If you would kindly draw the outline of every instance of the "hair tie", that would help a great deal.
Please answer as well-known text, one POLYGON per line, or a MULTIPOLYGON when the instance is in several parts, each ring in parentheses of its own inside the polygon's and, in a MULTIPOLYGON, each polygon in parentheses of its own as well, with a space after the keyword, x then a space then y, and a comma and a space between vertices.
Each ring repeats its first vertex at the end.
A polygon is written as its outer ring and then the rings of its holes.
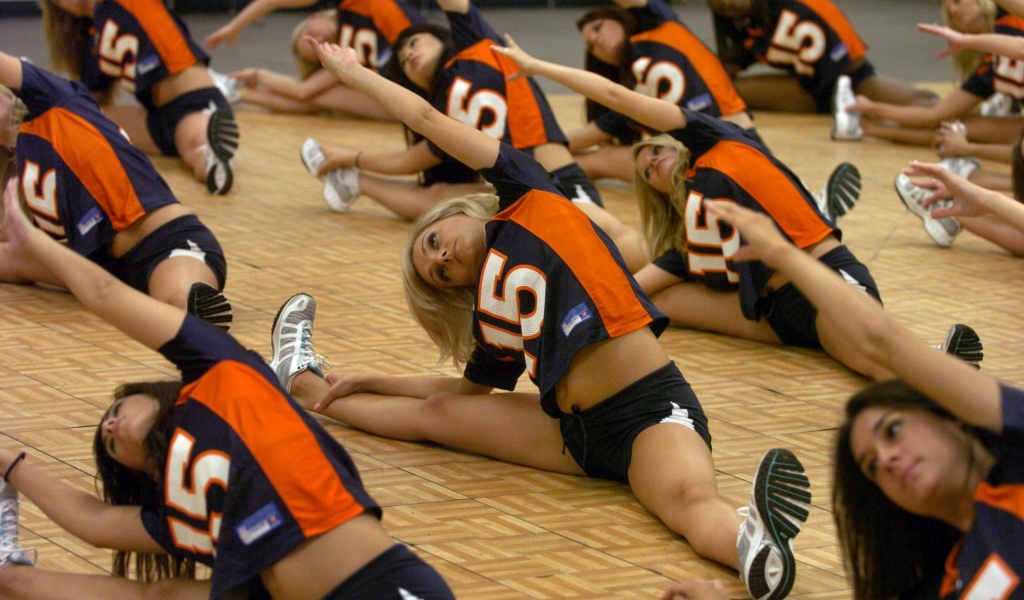
POLYGON ((26 452, 22 451, 11 463, 6 470, 3 476, 4 483, 9 483, 9 477, 13 470, 22 460, 26 458, 26 452))

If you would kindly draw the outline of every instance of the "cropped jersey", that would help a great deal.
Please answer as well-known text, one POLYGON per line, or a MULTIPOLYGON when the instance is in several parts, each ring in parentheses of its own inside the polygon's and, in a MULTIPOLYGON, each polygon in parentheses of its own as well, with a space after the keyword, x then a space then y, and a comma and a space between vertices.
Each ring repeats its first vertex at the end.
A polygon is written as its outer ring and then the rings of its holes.
MULTIPOLYGON (((982 99, 987 98, 998 91, 1018 100, 1024 100, 1024 61, 990 54, 962 85, 961 89, 982 99)), ((1024 20, 999 8, 994 26, 994 33, 1024 38, 1024 20)))
POLYGON ((636 19, 637 33, 630 37, 631 69, 636 82, 636 91, 697 111, 717 117, 745 111, 746 107, 717 56, 681 22, 662 0, 648 0, 647 6, 629 9, 636 19))
POLYGON ((648 325, 659 336, 668 323, 630 275, 612 241, 560 192, 550 175, 527 155, 503 143, 495 166, 480 172, 497 189, 501 210, 486 225, 488 251, 480 274, 474 318, 474 334, 477 345, 464 372, 466 379, 484 385, 512 391, 524 369, 539 389, 544 412, 556 418, 560 415, 555 398, 555 385, 565 374, 573 357, 583 346, 632 332, 648 325))
POLYGON ((354 48, 358 59, 361 64, 376 71, 390 59, 390 45, 402 31, 412 25, 426 22, 422 14, 406 0, 341 0, 338 5, 337 20, 339 31, 339 46, 354 48))
POLYGON ((187 316, 177 336, 159 349, 181 371, 184 387, 174 409, 167 461, 163 475, 163 494, 142 508, 142 521, 148 532, 170 555, 193 558, 212 567, 212 599, 242 587, 263 588, 258 575, 309 539, 326 532, 367 511, 379 516, 381 511, 365 491, 348 452, 281 388, 275 375, 256 353, 245 350, 229 334, 192 316, 187 316))
MULTIPOLYGON (((467 125, 505 142, 520 150, 526 150, 550 142, 566 144, 567 139, 559 126, 552 110, 539 86, 530 77, 507 81, 508 77, 519 70, 518 65, 510 59, 490 50, 492 44, 504 44, 499 35, 485 22, 477 9, 471 4, 467 13, 447 12, 456 53, 444 66, 442 76, 431 91, 429 101, 439 111, 467 125)), ((431 142, 429 146, 434 154, 442 159, 453 160, 431 142)))
POLYGON ((65 80, 22 61, 23 80, 21 89, 15 91, 30 110, 19 131, 16 153, 23 192, 37 225, 53 237, 67 240, 71 249, 101 264, 105 263, 107 249, 117 232, 125 229, 148 212, 177 201, 168 186, 145 155, 131 144, 115 125, 103 115, 91 94, 82 84, 65 80))
POLYGON ((851 63, 865 57, 866 47, 844 14, 829 0, 754 0, 750 16, 735 20, 715 14, 715 25, 719 56, 726 65, 733 64, 745 69, 756 61, 790 72, 797 77, 802 87, 816 98, 830 96, 838 76, 849 71, 851 63))
POLYGON ((1024 391, 1001 385, 1002 396, 1003 428, 997 448, 998 461, 986 479, 975 492, 975 517, 970 529, 956 545, 948 558, 940 595, 944 599, 978 600, 983 599, 1019 600, 1024 597, 1024 586, 1020 585, 1024 573, 1024 534, 1024 391))
POLYGON ((685 249, 672 249, 654 260, 656 266, 686 281, 699 282, 714 290, 739 290, 742 311, 747 319, 757 321, 760 316, 755 303, 774 270, 760 262, 734 262, 730 259, 742 242, 730 225, 720 222, 705 209, 704 200, 730 200, 744 207, 770 216, 787 238, 800 248, 807 248, 834 233, 838 239, 842 233, 820 213, 814 200, 796 175, 756 141, 745 135, 738 126, 684 108, 687 126, 668 133, 689 148, 692 163, 686 174, 688 195, 685 204, 685 249))
POLYGON ((199 62, 207 64, 210 58, 192 39, 186 26, 178 17, 168 10, 161 0, 97 0, 93 19, 96 34, 91 39, 90 60, 85 61, 81 80, 93 91, 107 91, 118 79, 125 89, 130 92, 149 110, 153 110, 152 91, 153 85, 199 62))

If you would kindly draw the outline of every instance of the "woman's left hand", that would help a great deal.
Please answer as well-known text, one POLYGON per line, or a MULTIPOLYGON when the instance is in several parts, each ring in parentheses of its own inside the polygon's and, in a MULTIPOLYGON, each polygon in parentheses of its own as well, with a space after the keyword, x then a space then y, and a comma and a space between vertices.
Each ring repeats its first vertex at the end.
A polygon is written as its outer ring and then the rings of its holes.
POLYGON ((728 598, 723 584, 718 580, 710 581, 695 581, 681 582, 674 584, 666 591, 661 600, 727 600, 728 598))

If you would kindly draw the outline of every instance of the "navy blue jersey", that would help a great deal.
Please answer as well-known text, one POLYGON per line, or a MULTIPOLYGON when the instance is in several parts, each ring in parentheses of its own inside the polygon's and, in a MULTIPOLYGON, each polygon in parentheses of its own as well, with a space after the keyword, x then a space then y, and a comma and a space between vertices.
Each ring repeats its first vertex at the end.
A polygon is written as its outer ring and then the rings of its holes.
POLYGON ((630 39, 631 68, 638 92, 665 100, 674 104, 718 117, 743 112, 747 108, 717 56, 677 18, 670 8, 661 0, 648 0, 647 6, 629 9, 637 21, 637 31, 630 39))
POLYGON ((412 25, 427 22, 422 14, 406 0, 340 0, 337 11, 339 34, 338 42, 340 46, 354 48, 361 64, 376 71, 389 60, 391 51, 390 46, 402 31, 412 25))
POLYGON ((841 237, 840 232, 820 213, 814 200, 797 176, 760 144, 746 135, 738 126, 683 108, 687 123, 685 127, 668 133, 689 148, 692 157, 686 183, 688 193, 685 204, 685 248, 673 248, 655 260, 655 265, 687 281, 696 281, 716 290, 739 290, 743 314, 747 319, 758 320, 760 316, 755 305, 773 270, 760 262, 734 262, 730 259, 742 242, 730 225, 720 222, 706 211, 704 200, 730 200, 746 208, 770 215, 788 239, 801 248, 806 248, 823 240, 831 234, 841 237))
POLYGON ((787 71, 797 77, 802 88, 816 98, 831 96, 836 81, 839 76, 851 70, 853 63, 865 58, 867 48, 846 17, 830 0, 753 0, 752 13, 745 18, 734 19, 715 14, 715 25, 719 56, 725 64, 745 68, 756 62, 787 71))
POLYGON ((22 66, 23 78, 21 89, 13 91, 27 104, 29 112, 19 131, 16 153, 23 192, 37 225, 56 239, 67 239, 70 248, 101 263, 114 236, 150 211, 177 202, 170 189, 146 156, 129 142, 116 125, 104 116, 89 91, 79 83, 73 83, 24 62, 22 66))
POLYGON ((503 143, 495 166, 480 172, 497 189, 501 210, 487 225, 487 254, 480 274, 473 328, 477 346, 464 372, 467 379, 479 384, 512 391, 524 369, 540 390, 544 411, 556 418, 559 414, 554 391, 578 351, 589 344, 623 335, 647 326, 660 335, 669 320, 657 310, 630 275, 612 241, 563 195, 549 174, 531 158, 503 143))
POLYGON ((940 596, 947 600, 959 599, 968 600, 1018 600, 1024 597, 1024 587, 1020 584, 1024 573, 1024 470, 1024 391, 1002 385, 1003 430, 997 448, 998 462, 975 493, 975 517, 970 529, 955 547, 948 559, 940 596))
POLYGON ((331 530, 366 511, 379 516, 380 509, 364 490, 355 466, 343 448, 281 388, 275 375, 258 355, 241 347, 229 334, 193 316, 187 316, 177 336, 160 348, 160 352, 180 369, 185 386, 176 404, 167 462, 164 471, 162 504, 143 507, 143 523, 150 535, 172 555, 192 558, 212 567, 212 599, 242 586, 262 587, 258 576, 305 541, 331 530))
POLYGON ((210 58, 191 38, 186 26, 178 17, 169 11, 161 0, 97 0, 93 19, 96 32, 91 41, 90 60, 85 61, 81 80, 93 91, 108 91, 117 80, 149 110, 153 110, 152 91, 153 85, 197 63, 207 64, 210 58))
MULTIPOLYGON (((961 86, 962 90, 983 99, 997 92, 1003 93, 1018 100, 1024 100, 1024 61, 1002 56, 988 55, 982 63, 961 86)), ((995 33, 1024 38, 1024 19, 1000 10, 993 28, 995 33)))
MULTIPOLYGON (((450 22, 456 53, 444 66, 442 75, 431 91, 429 100, 438 111, 521 150, 526 150, 551 142, 566 144, 567 139, 559 126, 552 110, 538 85, 530 77, 507 81, 508 77, 519 70, 518 65, 510 59, 490 50, 492 44, 503 44, 500 37, 484 20, 476 8, 471 6, 466 14, 450 12, 446 14, 450 22)), ((438 157, 451 160, 442 150, 430 142, 430 149, 438 157)))

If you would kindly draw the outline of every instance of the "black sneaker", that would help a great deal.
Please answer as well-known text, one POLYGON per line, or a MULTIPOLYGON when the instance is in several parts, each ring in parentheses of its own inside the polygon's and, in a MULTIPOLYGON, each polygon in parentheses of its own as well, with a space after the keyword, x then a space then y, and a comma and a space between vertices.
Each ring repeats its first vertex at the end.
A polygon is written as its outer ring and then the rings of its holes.
POLYGON ((226 331, 230 328, 233 318, 232 308, 229 302, 223 294, 215 288, 204 282, 199 281, 191 284, 188 294, 186 308, 187 312, 220 327, 226 331))

